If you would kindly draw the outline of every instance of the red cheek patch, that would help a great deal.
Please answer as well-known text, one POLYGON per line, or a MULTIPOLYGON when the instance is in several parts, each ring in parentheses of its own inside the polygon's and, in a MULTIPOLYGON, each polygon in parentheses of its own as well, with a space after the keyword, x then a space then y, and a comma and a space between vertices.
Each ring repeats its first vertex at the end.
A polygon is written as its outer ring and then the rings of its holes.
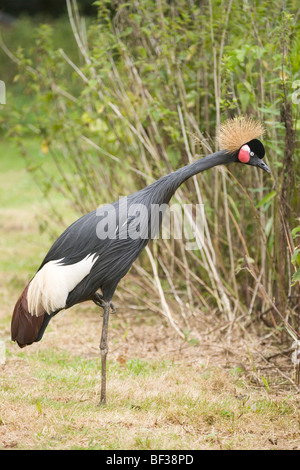
POLYGON ((243 163, 245 163, 249 162, 250 158, 250 147, 247 145, 243 145, 240 150, 238 156, 239 161, 243 163))

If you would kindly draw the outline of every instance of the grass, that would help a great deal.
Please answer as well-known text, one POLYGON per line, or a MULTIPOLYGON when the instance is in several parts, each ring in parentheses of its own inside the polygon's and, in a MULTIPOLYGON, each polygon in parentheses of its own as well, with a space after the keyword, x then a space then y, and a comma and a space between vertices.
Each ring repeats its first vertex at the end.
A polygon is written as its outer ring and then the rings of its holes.
POLYGON ((215 449, 290 448, 297 447, 299 436, 299 417, 297 413, 299 399, 292 395, 271 396, 265 392, 251 390, 247 385, 237 385, 229 373, 216 367, 207 368, 202 365, 188 365, 134 358, 121 364, 116 360, 109 360, 108 387, 108 404, 104 407, 97 408, 100 381, 98 356, 89 359, 52 349, 36 350, 16 353, 10 345, 5 377, 1 377, 0 436, 4 448, 14 447, 20 449, 215 449))
MULTIPOLYGON (((1 184, 1 208, 9 209, 25 208, 29 209, 41 200, 39 191, 34 182, 32 175, 26 171, 26 167, 25 162, 18 151, 16 145, 12 142, 0 142, 1 157, 0 162, 1 184)), ((43 157, 40 151, 40 145, 38 141, 30 139, 27 144, 29 151, 40 154, 41 160, 43 157)))
MULTIPOLYGON (((6 340, 6 363, 0 366, 0 449, 265 449, 288 449, 299 448, 300 398, 297 392, 273 386, 266 379, 258 384, 245 370, 254 359, 246 356, 227 359, 227 350, 212 354, 203 343, 181 340, 156 316, 130 314, 130 309, 120 301, 117 315, 111 318, 109 331, 108 404, 99 408, 100 382, 100 362, 98 345, 100 340, 101 320, 97 307, 85 303, 58 315, 50 324, 42 341, 22 350, 9 340, 11 312, 18 295, 35 271, 50 245, 48 233, 39 233, 39 216, 46 206, 12 145, 0 144, 0 155, 4 156, 0 163, 0 224, 1 262, 0 285, 0 339, 6 340)), ((38 144, 32 142, 33 150, 39 152, 38 144)))

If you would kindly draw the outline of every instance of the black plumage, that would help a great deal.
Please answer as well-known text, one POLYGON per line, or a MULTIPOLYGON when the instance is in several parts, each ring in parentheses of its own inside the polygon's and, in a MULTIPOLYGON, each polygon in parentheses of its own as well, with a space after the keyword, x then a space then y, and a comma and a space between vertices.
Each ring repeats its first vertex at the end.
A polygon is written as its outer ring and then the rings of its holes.
POLYGON ((104 301, 108 301, 112 299, 116 287, 120 280, 128 271, 132 264, 149 241, 151 234, 151 213, 149 209, 153 204, 168 204, 175 191, 186 179, 204 169, 224 162, 224 158, 229 162, 233 157, 223 152, 219 152, 211 156, 204 158, 173 173, 161 178, 150 185, 126 198, 126 212, 123 211, 122 199, 114 202, 110 206, 105 206, 85 215, 76 221, 58 238, 49 251, 39 269, 43 267, 47 262, 65 257, 62 264, 72 264, 79 261, 89 254, 95 254, 99 256, 88 277, 82 280, 68 296, 66 309, 80 302, 91 299, 96 290, 101 289, 104 301), (120 236, 121 228, 125 222, 124 230, 128 233, 135 220, 135 216, 130 214, 130 207, 141 204, 146 207, 149 218, 143 221, 145 225, 139 229, 147 235, 143 238, 133 239, 129 236, 120 236), (109 212, 116 217, 116 224, 117 230, 114 238, 99 239, 97 235, 97 226, 103 217, 109 225, 109 212))

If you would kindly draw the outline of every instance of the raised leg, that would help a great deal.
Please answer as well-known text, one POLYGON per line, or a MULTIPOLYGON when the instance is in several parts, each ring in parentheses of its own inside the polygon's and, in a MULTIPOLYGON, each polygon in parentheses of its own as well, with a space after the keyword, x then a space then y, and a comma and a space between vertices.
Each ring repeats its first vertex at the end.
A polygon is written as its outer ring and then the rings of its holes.
MULTIPOLYGON (((93 296, 91 300, 97 305, 103 308, 103 310, 106 302, 103 300, 103 296, 97 292, 93 295, 93 296)), ((113 303, 111 302, 109 302, 110 307, 111 309, 111 313, 114 314, 116 313, 116 309, 113 303)))
POLYGON ((110 302, 104 302, 103 309, 104 309, 103 322, 101 340, 100 344, 101 358, 101 394, 99 406, 106 404, 106 364, 108 349, 108 338, 107 340, 108 333, 108 329, 109 315, 111 307, 110 302))

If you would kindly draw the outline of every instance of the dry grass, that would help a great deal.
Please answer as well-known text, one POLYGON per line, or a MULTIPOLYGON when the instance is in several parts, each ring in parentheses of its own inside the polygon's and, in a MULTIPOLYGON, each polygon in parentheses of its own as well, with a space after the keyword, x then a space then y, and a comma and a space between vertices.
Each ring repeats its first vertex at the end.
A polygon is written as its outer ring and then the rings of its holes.
MULTIPOLYGON (((5 449, 230 449, 299 449, 300 428, 300 394, 279 386, 267 387, 255 380, 256 375, 244 350, 240 356, 222 344, 217 352, 213 345, 193 345, 178 338, 170 328, 162 325, 159 319, 150 316, 145 320, 122 311, 110 320, 110 346, 108 376, 108 406, 98 408, 100 389, 100 365, 98 345, 100 336, 101 324, 97 308, 83 305, 57 316, 47 331, 43 341, 23 350, 11 343, 7 343, 7 362, 1 367, 0 418, 0 446, 5 449)), ((2 318, 4 336, 8 336, 9 314, 7 308, 2 318)))
MULTIPOLYGON (((8 344, 6 363, 1 369, 0 428, 0 445, 4 448, 29 449, 277 449, 293 449, 299 447, 299 410, 300 398, 298 394, 281 390, 270 390, 250 384, 242 370, 234 367, 230 370, 221 367, 204 365, 202 347, 190 346, 193 355, 197 352, 198 360, 176 360, 181 341, 172 340, 174 351, 168 353, 168 345, 164 344, 162 336, 166 334, 168 343, 168 331, 161 332, 160 348, 153 356, 150 350, 148 359, 135 355, 143 356, 143 348, 138 340, 132 350, 126 339, 131 338, 130 345, 134 342, 131 331, 135 328, 134 318, 128 319, 126 334, 122 323, 116 319, 111 326, 111 348, 108 378, 108 406, 98 408, 100 379, 99 372, 99 356, 96 346, 99 339, 99 318, 89 310, 80 313, 73 310, 55 321, 42 343, 21 351, 13 344, 8 344)), ((154 337, 160 325, 147 325, 146 332, 154 337)), ((142 338, 145 333, 142 327, 136 329, 136 336, 142 338)))

